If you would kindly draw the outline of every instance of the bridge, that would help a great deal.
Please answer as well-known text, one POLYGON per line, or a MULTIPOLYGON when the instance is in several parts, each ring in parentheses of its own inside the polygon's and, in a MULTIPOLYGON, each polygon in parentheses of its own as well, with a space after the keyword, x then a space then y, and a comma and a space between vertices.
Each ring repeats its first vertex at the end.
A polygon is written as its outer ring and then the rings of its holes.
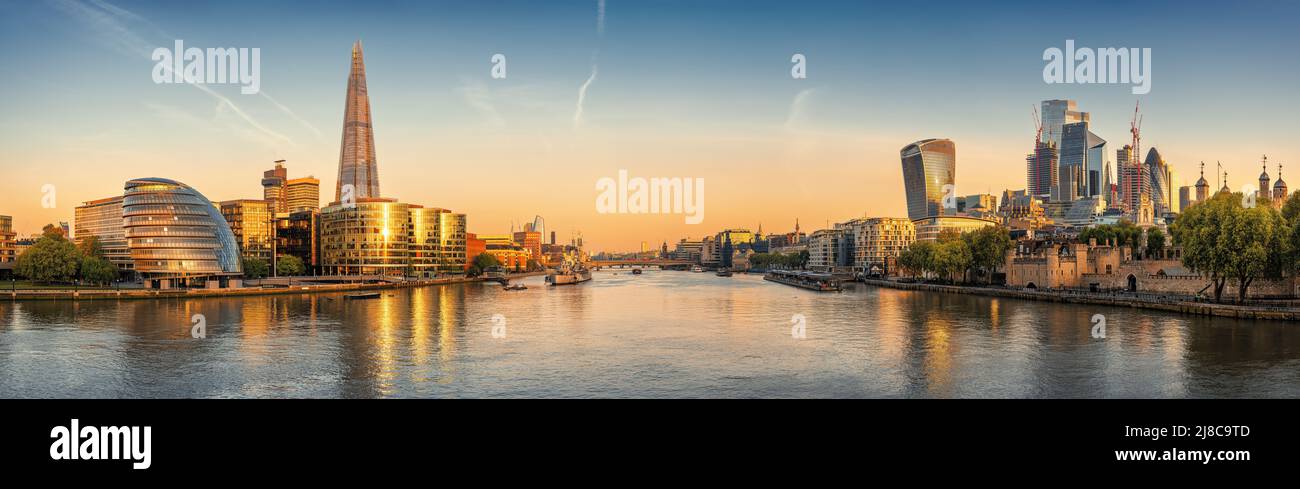
POLYGON ((631 259, 629 260, 592 260, 586 264, 590 267, 614 268, 649 267, 657 267, 668 270, 688 270, 697 263, 686 260, 662 259, 631 259))

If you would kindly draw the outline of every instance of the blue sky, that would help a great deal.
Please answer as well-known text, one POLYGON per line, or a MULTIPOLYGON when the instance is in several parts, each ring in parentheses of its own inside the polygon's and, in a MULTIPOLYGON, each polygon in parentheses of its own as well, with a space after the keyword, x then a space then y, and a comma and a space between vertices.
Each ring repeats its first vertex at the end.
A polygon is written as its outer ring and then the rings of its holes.
POLYGON ((766 230, 857 216, 904 214, 897 149, 917 139, 948 136, 958 143, 959 187, 966 193, 1024 188, 1023 156, 1033 141, 1029 107, 1046 98, 1071 98, 1092 115, 1093 130, 1117 147, 1125 143, 1135 100, 1145 112, 1143 147, 1157 146, 1179 173, 1179 184, 1194 181, 1197 161, 1224 161, 1235 187, 1258 176, 1260 153, 1288 165, 1300 156, 1296 122, 1300 6, 1294 3, 1094 2, 1069 7, 1041 2, 929 2, 920 7, 902 2, 607 1, 600 33, 598 2, 116 2, 59 0, 0 3, 0 36, 6 84, 0 98, 0 164, 17 188, 0 196, 0 213, 14 215, 22 233, 71 216, 71 204, 120 191, 121 181, 148 174, 200 183, 214 200, 257 196, 257 177, 272 159, 288 158, 291 175, 312 173, 332 190, 350 44, 363 39, 385 196, 469 212, 471 232, 494 233, 536 214, 615 250, 767 220, 766 230), (643 175, 702 176, 711 179, 709 229, 683 227, 679 218, 593 216, 591 182, 622 167, 643 175), (240 95, 236 87, 213 87, 216 96, 183 85, 154 85, 146 48, 169 45, 177 38, 194 47, 260 47, 263 95, 240 95), (1045 85, 1042 50, 1062 46, 1067 38, 1082 47, 1151 47, 1153 54, 1152 93, 1138 97, 1120 85, 1045 85), (508 204, 486 197, 463 181, 496 178, 495 189, 520 198, 508 204), (41 210, 38 191, 56 179, 66 206, 41 210), (808 56, 808 79, 792 80, 789 74, 792 53, 808 56), (490 79, 490 56, 507 55, 508 79, 490 79), (592 75, 597 70, 576 121, 578 90, 592 75), (783 203, 757 201, 774 190, 791 198, 783 203))

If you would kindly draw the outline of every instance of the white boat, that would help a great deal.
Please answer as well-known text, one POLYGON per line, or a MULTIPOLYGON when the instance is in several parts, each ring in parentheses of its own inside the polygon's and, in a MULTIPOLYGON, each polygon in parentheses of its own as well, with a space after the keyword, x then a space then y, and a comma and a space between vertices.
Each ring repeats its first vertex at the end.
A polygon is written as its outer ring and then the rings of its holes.
POLYGON ((697 265, 692 267, 692 272, 703 272, 706 270, 702 267, 697 265))

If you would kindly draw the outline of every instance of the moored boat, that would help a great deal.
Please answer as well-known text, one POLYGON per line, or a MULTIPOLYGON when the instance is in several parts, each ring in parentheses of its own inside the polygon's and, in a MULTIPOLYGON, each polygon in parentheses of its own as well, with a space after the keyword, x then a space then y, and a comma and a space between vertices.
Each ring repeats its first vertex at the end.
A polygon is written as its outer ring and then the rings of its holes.
POLYGON ((776 282, 815 291, 838 291, 843 290, 840 281, 829 274, 804 271, 773 270, 764 275, 765 280, 776 282))

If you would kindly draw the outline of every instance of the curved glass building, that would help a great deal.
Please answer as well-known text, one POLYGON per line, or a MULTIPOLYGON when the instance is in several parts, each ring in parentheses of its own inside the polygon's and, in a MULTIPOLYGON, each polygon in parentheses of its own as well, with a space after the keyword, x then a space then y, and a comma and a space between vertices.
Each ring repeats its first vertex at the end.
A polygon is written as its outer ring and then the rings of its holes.
POLYGON ((171 180, 159 178, 142 178, 128 181, 125 186, 122 208, 124 233, 135 269, 152 287, 163 288, 189 285, 191 281, 223 280, 243 273, 236 239, 226 221, 212 202, 190 186, 171 180))
POLYGON ((902 166, 909 219, 914 220, 929 217, 956 213, 956 207, 943 209, 944 185, 954 185, 951 189, 955 197, 955 144, 949 139, 927 139, 904 146, 901 151, 902 166))

